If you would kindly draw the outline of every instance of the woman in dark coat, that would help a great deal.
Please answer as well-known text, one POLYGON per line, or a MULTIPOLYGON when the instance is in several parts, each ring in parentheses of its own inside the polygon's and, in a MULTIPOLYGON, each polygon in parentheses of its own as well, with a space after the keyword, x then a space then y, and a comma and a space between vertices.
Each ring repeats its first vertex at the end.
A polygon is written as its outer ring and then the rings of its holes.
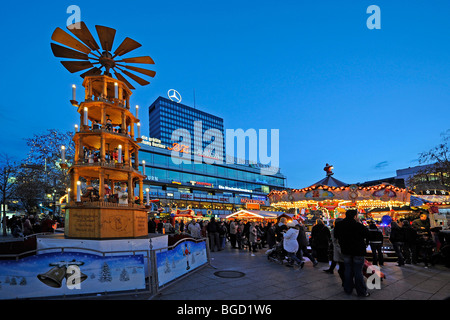
POLYGON ((266 241, 269 247, 269 249, 271 249, 275 246, 276 242, 275 227, 273 226, 271 222, 269 222, 267 226, 266 233, 266 241))
POLYGON ((404 258, 402 253, 402 249, 404 240, 404 231, 395 221, 391 221, 391 230, 389 239, 393 246, 398 258, 398 265, 396 266, 402 266, 406 263, 404 263, 404 258))
POLYGON ((299 248, 297 252, 297 257, 303 261, 303 257, 307 257, 313 264, 315 267, 318 263, 316 259, 309 253, 307 247, 309 243, 307 238, 305 226, 301 223, 299 225, 299 233, 297 239, 299 246, 299 248))
POLYGON ((320 262, 324 262, 328 263, 328 249, 329 243, 331 236, 330 231, 327 226, 325 226, 322 220, 318 219, 313 227, 311 231, 311 246, 314 257, 320 262))

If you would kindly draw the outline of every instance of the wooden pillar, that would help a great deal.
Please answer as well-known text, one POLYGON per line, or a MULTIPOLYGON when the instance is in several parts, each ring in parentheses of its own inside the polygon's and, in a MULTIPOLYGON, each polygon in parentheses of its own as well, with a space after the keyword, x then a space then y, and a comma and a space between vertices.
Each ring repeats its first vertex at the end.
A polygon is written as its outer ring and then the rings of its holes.
MULTIPOLYGON (((130 125, 130 134, 131 138, 134 138, 134 127, 135 123, 133 122, 131 122, 130 125)), ((138 136, 137 138, 139 138, 138 136)))
POLYGON ((76 189, 75 191, 73 187, 74 187, 73 183, 75 179, 74 178, 74 170, 71 170, 70 175, 70 185, 69 183, 70 192, 68 192, 71 203, 73 201, 76 201, 76 189), (75 194, 75 199, 74 197, 75 194))
POLYGON ((128 173, 128 203, 134 203, 134 193, 133 182, 131 173, 128 173))
POLYGON ((105 169, 101 168, 99 174, 99 201, 104 201, 105 191, 104 170, 105 169))
POLYGON ((103 98, 106 99, 107 99, 107 81, 106 77, 104 77, 103 88, 103 98))
POLYGON ((121 129, 122 127, 122 133, 125 133, 126 135, 127 131, 126 120, 125 112, 123 112, 121 113, 122 117, 122 124, 121 129))
POLYGON ((89 98, 89 83, 85 88, 85 100, 88 100, 89 98))
POLYGON ((143 190, 144 186, 143 184, 143 180, 141 177, 139 180, 139 196, 140 202, 139 200, 140 205, 144 205, 144 194, 143 190))
POLYGON ((89 81, 88 84, 88 91, 89 99, 91 99, 93 94, 92 91, 92 81, 89 81))
POLYGON ((126 141, 124 147, 124 164, 128 166, 131 166, 130 154, 130 150, 128 141, 126 141))
POLYGON ((119 102, 123 104, 123 88, 121 84, 119 82, 118 95, 118 99, 121 101, 119 102))
POLYGON ((79 131, 81 131, 79 132, 84 131, 84 118, 83 111, 84 113, 83 109, 80 113, 80 122, 79 131))
POLYGON ((79 159, 80 161, 84 161, 83 142, 82 144, 82 141, 81 136, 79 136, 78 139, 78 143, 79 159))
POLYGON ((100 151, 101 157, 101 162, 104 163, 106 162, 106 156, 105 158, 106 152, 106 145, 105 141, 104 134, 102 131, 101 135, 100 140, 101 138, 101 147, 100 151))
POLYGON ((72 200, 76 202, 77 198, 78 188, 77 181, 78 183, 79 177, 78 170, 75 168, 74 167, 73 174, 72 185, 73 195, 72 200))
POLYGON ((139 149, 135 148, 134 152, 135 156, 135 159, 134 168, 139 171, 139 161, 138 150, 139 149))
MULTIPOLYGON (((74 162, 77 163, 80 159, 80 157, 79 152, 75 152, 74 157, 74 162)), ((75 139, 75 150, 80 150, 79 139, 75 139)))
POLYGON ((104 128, 105 130, 106 120, 106 111, 103 105, 101 108, 101 118, 100 122, 103 130, 104 128))

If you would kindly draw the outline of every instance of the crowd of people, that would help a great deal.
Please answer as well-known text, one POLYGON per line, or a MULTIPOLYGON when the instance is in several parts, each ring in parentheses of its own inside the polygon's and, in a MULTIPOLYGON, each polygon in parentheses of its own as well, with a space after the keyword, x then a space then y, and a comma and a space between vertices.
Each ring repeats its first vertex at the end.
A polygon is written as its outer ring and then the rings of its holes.
POLYGON ((171 221, 168 219, 159 219, 151 218, 148 225, 149 233, 172 234, 185 233, 190 235, 195 238, 208 238, 211 252, 220 251, 224 249, 227 242, 229 242, 232 249, 247 250, 252 254, 266 247, 272 248, 280 237, 280 232, 274 223, 268 222, 261 222, 238 220, 229 220, 225 221, 217 220, 214 217, 209 220, 197 219, 192 219, 185 223, 182 219, 171 221))
POLYGON ((439 252, 446 266, 450 267, 449 239, 442 236, 440 232, 431 228, 427 214, 423 213, 419 218, 411 222, 407 220, 391 221, 388 233, 380 229, 373 220, 363 224, 359 219, 356 210, 347 210, 345 218, 335 219, 331 228, 325 225, 319 218, 311 230, 310 237, 307 236, 306 227, 301 221, 288 221, 283 217, 277 223, 238 220, 216 221, 213 217, 209 220, 197 220, 193 219, 186 223, 182 221, 170 221, 149 222, 149 232, 153 231, 161 233, 174 233, 186 233, 195 238, 208 238, 211 252, 223 250, 228 241, 232 249, 245 250, 252 254, 263 248, 274 249, 278 244, 282 244, 288 258, 295 265, 303 268, 306 256, 315 267, 320 262, 328 263, 328 268, 322 271, 328 273, 333 273, 336 266, 345 293, 350 294, 355 290, 358 296, 365 297, 369 295, 363 271, 370 263, 366 260, 371 255, 373 266, 379 268, 383 267, 385 258, 383 248, 387 236, 396 254, 397 260, 397 266, 401 267, 407 264, 414 264, 423 263, 425 267, 436 262, 434 258, 439 252), (367 251, 369 245, 371 253, 367 251))
MULTIPOLYGON (((354 288, 358 295, 364 297, 369 295, 364 277, 364 266, 368 267, 366 247, 371 246, 372 265, 381 268, 384 264, 384 258, 382 248, 384 241, 383 233, 372 220, 367 227, 358 219, 356 210, 347 210, 345 219, 336 219, 330 233, 331 263, 330 268, 323 271, 331 273, 336 265, 340 265, 338 271, 345 293, 351 294, 354 288)), ((397 266, 402 267, 406 264, 416 264, 423 261, 425 268, 436 261, 432 257, 442 257, 445 265, 450 268, 449 251, 450 246, 448 240, 441 236, 438 230, 430 228, 430 222, 426 213, 422 213, 419 218, 411 222, 408 220, 390 221, 389 240, 395 251, 397 259, 397 266)))
POLYGON ((7 232, 16 238, 29 236, 34 234, 45 233, 54 233, 57 227, 62 227, 64 224, 62 220, 59 216, 54 217, 48 214, 39 216, 31 215, 26 215, 21 217, 17 216, 7 217, 6 224, 7 232))

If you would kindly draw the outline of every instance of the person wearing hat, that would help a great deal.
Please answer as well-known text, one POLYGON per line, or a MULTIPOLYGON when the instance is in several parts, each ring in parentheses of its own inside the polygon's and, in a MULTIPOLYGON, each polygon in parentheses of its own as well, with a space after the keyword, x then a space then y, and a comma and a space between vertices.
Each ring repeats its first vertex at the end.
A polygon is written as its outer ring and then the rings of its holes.
POLYGON ((287 227, 288 229, 284 235, 283 238, 283 247, 284 249, 287 253, 288 258, 296 262, 302 269, 304 265, 304 261, 303 261, 296 256, 299 247, 297 239, 299 233, 299 229, 298 222, 294 220, 287 223, 287 227))

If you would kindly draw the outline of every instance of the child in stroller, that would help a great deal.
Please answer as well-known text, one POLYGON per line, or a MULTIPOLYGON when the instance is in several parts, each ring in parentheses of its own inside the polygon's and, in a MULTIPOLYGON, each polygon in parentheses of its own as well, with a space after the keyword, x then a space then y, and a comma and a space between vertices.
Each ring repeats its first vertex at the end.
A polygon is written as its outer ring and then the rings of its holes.
POLYGON ((283 240, 277 243, 274 248, 267 250, 266 252, 268 260, 277 262, 283 264, 285 260, 288 266, 293 266, 296 264, 303 268, 305 262, 296 256, 296 252, 298 249, 297 237, 298 233, 297 225, 294 221, 287 224, 290 228, 283 234, 283 240))

